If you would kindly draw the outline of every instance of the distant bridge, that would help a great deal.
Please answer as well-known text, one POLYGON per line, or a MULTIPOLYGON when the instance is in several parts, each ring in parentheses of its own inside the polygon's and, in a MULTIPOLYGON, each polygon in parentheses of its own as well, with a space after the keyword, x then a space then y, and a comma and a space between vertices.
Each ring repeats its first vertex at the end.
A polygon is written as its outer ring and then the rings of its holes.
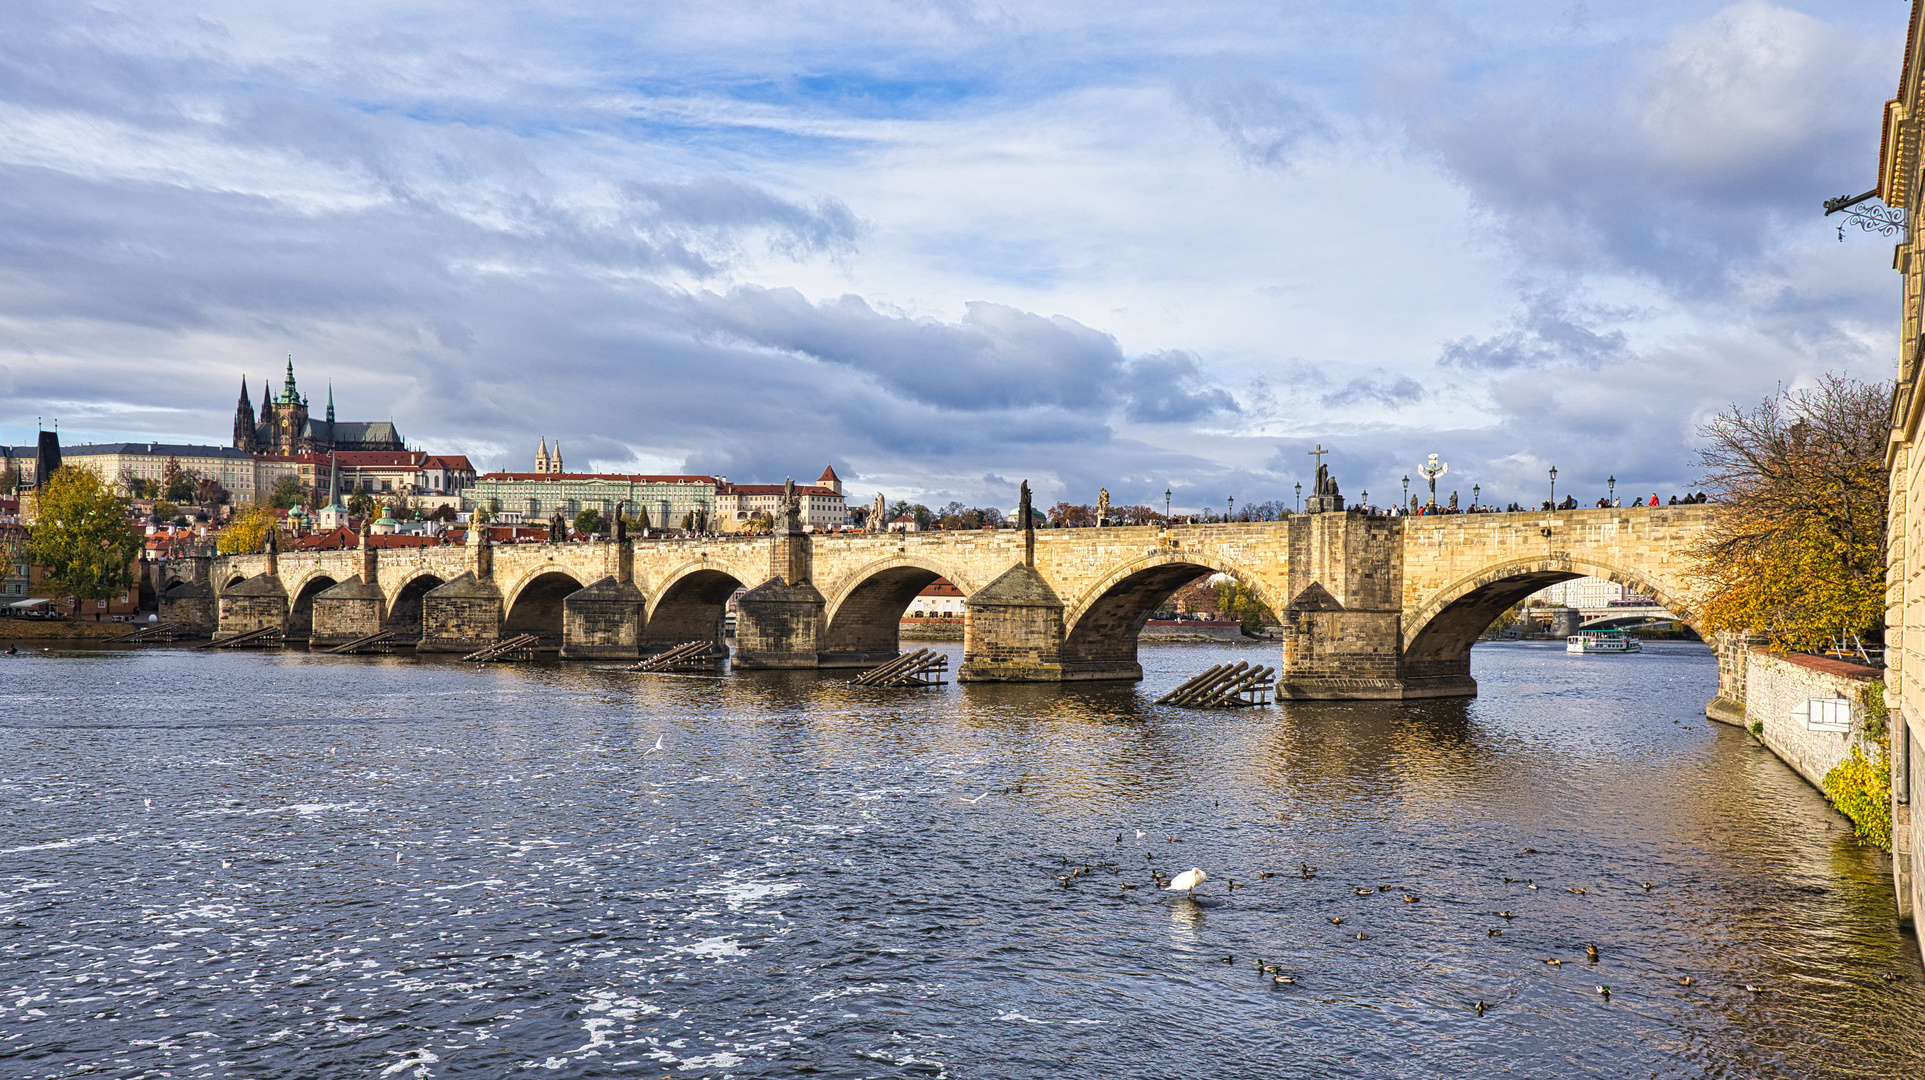
POLYGON ((1647 623, 1680 621, 1679 617, 1660 604, 1633 606, 1626 605, 1598 608, 1579 608, 1581 619, 1580 630, 1604 629, 1616 626, 1620 627, 1647 623))
POLYGON ((1696 608, 1687 551, 1707 528, 1704 507, 1675 507, 1380 518, 1349 512, 1298 515, 1279 522, 1048 530, 941 531, 462 546, 232 556, 160 563, 163 616, 224 638, 271 626, 317 645, 346 642, 386 629, 423 651, 471 651, 512 635, 533 634, 564 658, 632 658, 692 640, 723 642, 724 605, 740 589, 734 662, 741 668, 864 667, 897 655, 899 619, 913 597, 940 576, 965 594, 964 659, 957 676, 964 681, 1057 681, 1141 678, 1136 642, 1148 615, 1184 584, 1217 572, 1236 578, 1281 618, 1284 628, 1278 692, 1297 698, 1408 698, 1475 694, 1469 651, 1479 634, 1512 605, 1550 584, 1586 575, 1612 580, 1658 600, 1660 613, 1691 624, 1696 608))

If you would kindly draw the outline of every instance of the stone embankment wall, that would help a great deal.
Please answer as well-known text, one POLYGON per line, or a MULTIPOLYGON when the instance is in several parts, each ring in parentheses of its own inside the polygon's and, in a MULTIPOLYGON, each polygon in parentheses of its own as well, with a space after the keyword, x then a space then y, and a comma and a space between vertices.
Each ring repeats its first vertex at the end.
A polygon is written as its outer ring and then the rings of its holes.
POLYGON ((1864 693, 1867 686, 1883 677, 1879 669, 1817 656, 1775 654, 1761 648, 1751 649, 1744 678, 1744 716, 1746 725, 1760 725, 1755 734, 1768 748, 1822 791, 1824 777, 1847 756, 1852 745, 1863 733, 1866 716, 1864 693), (1849 702, 1841 717, 1829 717, 1814 701, 1841 700, 1849 702), (1828 729, 1825 719, 1843 719, 1851 725, 1845 730, 1828 729))

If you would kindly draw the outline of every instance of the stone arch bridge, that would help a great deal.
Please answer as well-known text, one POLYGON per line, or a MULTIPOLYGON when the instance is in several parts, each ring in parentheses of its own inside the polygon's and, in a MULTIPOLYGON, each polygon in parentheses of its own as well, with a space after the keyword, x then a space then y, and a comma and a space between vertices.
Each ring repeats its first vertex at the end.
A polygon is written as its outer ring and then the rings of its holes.
POLYGON ((565 658, 633 658, 691 640, 723 641, 724 605, 739 589, 735 665, 744 668, 859 667, 897 655, 900 616, 915 595, 940 575, 966 596, 963 681, 1056 681, 1141 678, 1136 639, 1147 617, 1180 586, 1219 572, 1243 583, 1283 621, 1279 694, 1300 698, 1408 698, 1475 694, 1469 647, 1494 618, 1528 593, 1585 574, 1620 582, 1654 598, 1688 625, 1696 619, 1687 548, 1705 532, 1706 507, 1678 507, 1392 518, 1337 512, 1296 516, 1277 522, 1055 530, 804 535, 393 549, 235 556, 168 564, 170 597, 203 597, 203 629, 223 638, 273 625, 319 646, 390 629, 422 651, 471 651, 513 634, 532 633, 565 658))

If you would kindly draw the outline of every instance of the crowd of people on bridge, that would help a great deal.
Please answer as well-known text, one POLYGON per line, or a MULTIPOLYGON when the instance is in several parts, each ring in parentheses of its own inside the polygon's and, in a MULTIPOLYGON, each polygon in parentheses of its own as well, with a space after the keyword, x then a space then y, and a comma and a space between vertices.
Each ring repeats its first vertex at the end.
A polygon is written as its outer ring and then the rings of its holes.
MULTIPOLYGON (((1579 509, 1581 505, 1572 495, 1555 504, 1547 498, 1534 508, 1515 501, 1504 506, 1472 504, 1464 508, 1458 508, 1454 492, 1448 504, 1422 504, 1413 496, 1408 507, 1392 506, 1386 509, 1371 507, 1361 508, 1367 516, 1387 517, 1536 512, 1579 509)), ((1647 497, 1632 497, 1629 507, 1648 507, 1702 504, 1711 501, 1706 493, 1701 491, 1671 496, 1666 504, 1655 491, 1647 497)), ((1620 508, 1626 505, 1621 498, 1600 497, 1595 504, 1595 508, 1620 508)))

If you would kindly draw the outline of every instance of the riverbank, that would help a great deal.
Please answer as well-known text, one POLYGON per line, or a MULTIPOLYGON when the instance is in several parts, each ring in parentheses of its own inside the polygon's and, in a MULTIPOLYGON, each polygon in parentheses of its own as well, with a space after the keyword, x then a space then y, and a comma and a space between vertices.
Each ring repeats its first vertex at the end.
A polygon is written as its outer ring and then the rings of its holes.
POLYGON ((81 640, 96 641, 121 637, 134 632, 140 626, 128 623, 21 619, 0 620, 0 642, 13 641, 81 640))

